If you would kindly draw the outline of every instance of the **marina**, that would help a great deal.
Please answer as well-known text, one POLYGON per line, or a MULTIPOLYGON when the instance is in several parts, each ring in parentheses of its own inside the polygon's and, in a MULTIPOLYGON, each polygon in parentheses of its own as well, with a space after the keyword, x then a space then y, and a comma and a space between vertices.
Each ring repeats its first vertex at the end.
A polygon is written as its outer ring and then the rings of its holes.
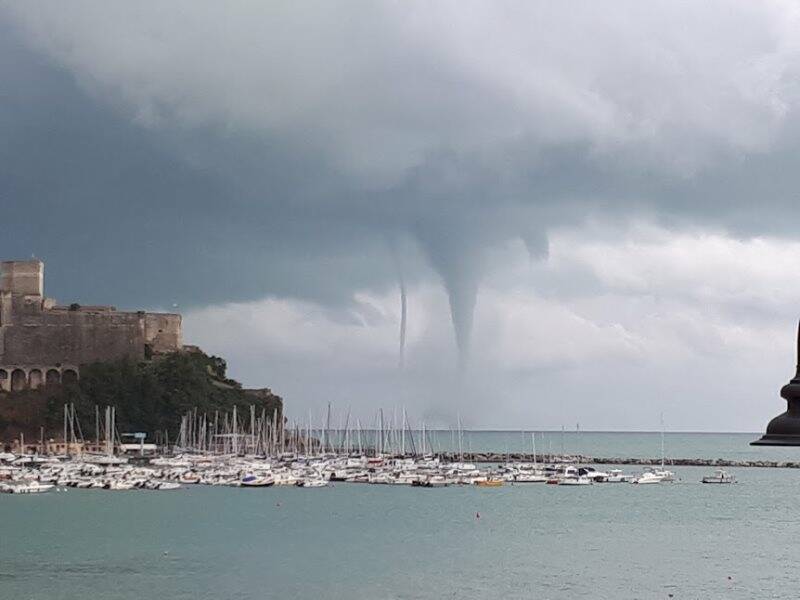
MULTIPOLYGON (((675 473, 663 467, 646 467, 638 473, 626 473, 619 469, 603 469, 574 462, 574 458, 556 463, 519 462, 515 461, 481 465, 465 461, 452 462, 435 456, 405 457, 386 455, 322 455, 311 457, 288 455, 277 457, 195 454, 185 454, 134 461, 105 455, 70 458, 66 457, 18 456, 7 453, 0 455, 0 493, 39 493, 52 490, 61 491, 71 488, 116 491, 142 490, 161 491, 175 490, 185 486, 201 485, 243 488, 266 488, 276 486, 294 486, 302 488, 321 488, 338 484, 359 484, 419 487, 424 488, 471 485, 488 488, 515 485, 547 484, 567 486, 628 483, 635 484, 671 483, 676 481, 675 473)), ((728 483, 728 473, 719 470, 702 481, 728 483)))
POLYGON ((342 429, 330 427, 335 416, 329 403, 322 426, 314 428, 310 414, 305 425, 280 426, 277 415, 258 414, 252 405, 244 420, 234 406, 232 413, 208 415, 190 411, 181 420, 180 429, 170 446, 168 431, 163 434, 164 444, 146 444, 142 434, 120 434, 116 426, 115 407, 95 408, 94 440, 87 441, 73 405, 64 405, 63 437, 60 442, 40 440, 39 444, 26 444, 22 437, 16 445, 17 452, 0 453, 0 493, 35 494, 72 488, 115 491, 172 491, 195 485, 220 486, 249 489, 291 486, 313 490, 339 484, 360 484, 438 488, 469 485, 488 488, 516 485, 546 484, 571 487, 623 483, 646 485, 676 482, 675 466, 703 466, 717 469, 702 476, 702 483, 732 483, 736 479, 720 467, 800 467, 800 461, 758 461, 719 459, 673 459, 666 456, 666 434, 664 430, 650 437, 660 445, 661 458, 594 456, 566 453, 566 431, 560 431, 561 454, 552 453, 553 432, 512 432, 523 452, 470 452, 473 437, 481 433, 465 431, 461 424, 450 430, 432 430, 424 424, 412 429, 405 411, 391 411, 391 419, 384 419, 384 410, 376 412, 375 429, 365 429, 358 420, 351 426, 349 411, 342 419, 342 429), (537 438, 540 449, 547 438, 548 453, 537 453, 537 438), (122 443, 125 437, 137 438, 138 444, 122 443))

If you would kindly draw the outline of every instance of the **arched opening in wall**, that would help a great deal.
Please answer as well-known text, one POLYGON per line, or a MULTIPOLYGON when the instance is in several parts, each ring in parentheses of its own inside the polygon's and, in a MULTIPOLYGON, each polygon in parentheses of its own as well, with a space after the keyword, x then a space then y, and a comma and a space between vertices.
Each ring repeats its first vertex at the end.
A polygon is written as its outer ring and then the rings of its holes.
POLYGON ((0 391, 9 391, 10 387, 9 376, 8 371, 4 369, 0 369, 0 391))
POLYGON ((31 389, 37 389, 42 385, 43 381, 43 372, 39 369, 32 369, 29 374, 29 385, 31 389))
POLYGON ((73 369, 64 369, 62 376, 62 383, 67 384, 77 382, 78 378, 77 372, 73 369))
POLYGON ((46 373, 46 385, 55 385, 60 384, 61 380, 60 372, 56 369, 49 369, 46 373))
POLYGON ((11 374, 11 391, 18 391, 23 390, 27 388, 27 379, 26 375, 24 371, 20 369, 14 369, 11 374))

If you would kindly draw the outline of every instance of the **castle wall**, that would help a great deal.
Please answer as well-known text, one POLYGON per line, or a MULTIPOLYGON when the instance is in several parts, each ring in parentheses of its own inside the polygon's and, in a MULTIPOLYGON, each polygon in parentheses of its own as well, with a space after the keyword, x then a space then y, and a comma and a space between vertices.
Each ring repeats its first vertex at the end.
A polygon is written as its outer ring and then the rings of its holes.
POLYGON ((43 264, 39 261, 1 262, 0 283, 0 390, 10 390, 16 385, 38 386, 47 381, 63 380, 65 376, 77 376, 79 365, 128 358, 143 360, 155 354, 174 352, 182 349, 181 316, 176 314, 160 314, 140 312, 121 312, 112 307, 56 306, 54 301, 43 297, 43 264))
POLYGON ((86 313, 79 311, 68 311, 54 310, 15 316, 13 324, 5 327, 4 351, 0 359, 0 364, 55 364, 62 363, 85 364, 94 362, 114 360, 125 357, 140 359, 145 358, 144 316, 137 313, 86 313))

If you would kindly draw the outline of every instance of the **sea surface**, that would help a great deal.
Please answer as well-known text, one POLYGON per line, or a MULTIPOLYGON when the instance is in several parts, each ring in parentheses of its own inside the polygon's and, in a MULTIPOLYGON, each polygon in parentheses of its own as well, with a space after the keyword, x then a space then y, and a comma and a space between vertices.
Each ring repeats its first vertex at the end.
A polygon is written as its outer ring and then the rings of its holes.
MULTIPOLYGON (((800 492, 800 469, 731 468, 740 481, 731 487, 699 484, 708 468, 674 468, 681 482, 649 486, 618 484, 571 487, 530 484, 497 488, 453 487, 438 489, 349 484, 317 489, 287 488, 245 489, 193 486, 172 492, 76 490, 30 496, 0 495, 0 599, 263 599, 375 599, 600 598, 798 598, 800 581, 796 566, 800 550, 800 517, 795 505, 800 492)), ((775 451, 745 446, 755 436, 738 434, 667 434, 667 456, 696 457, 775 458, 775 451)), ((582 452, 600 455, 660 455, 660 434, 585 434, 579 435, 582 452)), ((499 432, 470 433, 474 445, 502 438, 499 432)), ((800 460, 800 448, 778 450, 781 458, 800 460)))

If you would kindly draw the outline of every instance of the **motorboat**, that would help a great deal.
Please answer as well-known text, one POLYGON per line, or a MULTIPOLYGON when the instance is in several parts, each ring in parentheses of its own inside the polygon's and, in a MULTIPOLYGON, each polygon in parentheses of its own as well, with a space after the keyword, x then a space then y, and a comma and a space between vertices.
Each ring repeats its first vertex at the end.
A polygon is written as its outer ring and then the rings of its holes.
POLYGON ((646 471, 640 476, 633 479, 630 483, 643 485, 646 484, 659 484, 662 482, 662 478, 656 473, 651 471, 646 471))
POLYGON ((465 485, 476 485, 484 483, 489 480, 489 476, 477 470, 465 475, 460 475, 457 473, 450 473, 451 476, 454 477, 457 483, 465 485))
POLYGON ((55 487, 53 484, 43 484, 37 481, 31 481, 27 482, 14 484, 0 484, 0 492, 16 494, 28 494, 49 492, 51 490, 55 487))
POLYGON ((318 478, 312 478, 301 480, 297 483, 298 487, 309 488, 314 488, 327 487, 328 483, 325 479, 320 477, 318 478))
POLYGON ((488 479, 480 480, 475 482, 475 485, 481 487, 500 487, 504 483, 502 479, 492 479, 488 479))
POLYGON ((591 478, 585 475, 580 475, 576 477, 566 477, 562 478, 558 481, 558 485, 576 486, 579 485, 591 485, 593 481, 591 478))
POLYGON ((196 484, 200 483, 201 478, 200 474, 193 471, 185 471, 178 478, 181 483, 190 484, 196 484))
POLYGON ((434 488, 435 487, 444 487, 448 486, 449 482, 444 476, 438 475, 433 475, 425 479, 419 481, 419 485, 422 487, 434 488))
POLYGON ((82 457, 83 462, 99 465, 121 465, 126 464, 129 462, 128 458, 114 455, 102 454, 87 454, 82 457))
POLYGON ((577 468, 571 465, 559 465, 554 468, 546 467, 545 471, 549 473, 546 477, 546 484, 559 485, 564 481, 569 480, 576 480, 581 477, 577 468))
POLYGON ((708 476, 704 476, 701 481, 708 484, 729 484, 736 483, 736 479, 734 475, 728 473, 724 470, 720 469, 715 470, 713 475, 708 476))
POLYGON ((268 487, 274 485, 275 482, 273 477, 269 476, 264 476, 252 474, 246 474, 240 481, 240 486, 249 488, 262 487, 268 487))
POLYGON ((181 484, 176 482, 163 481, 161 482, 155 482, 155 485, 148 489, 153 489, 161 491, 167 491, 180 489, 182 487, 181 484))
POLYGON ((513 478, 508 480, 514 483, 542 483, 547 482, 548 478, 541 473, 521 471, 513 475, 513 478))
POLYGON ((585 476, 589 478, 594 482, 598 483, 602 482, 606 482, 608 480, 609 474, 603 471, 599 471, 593 467, 589 466, 584 467, 579 467, 578 472, 579 476, 585 476))
POLYGON ((609 483, 627 483, 633 481, 633 476, 624 474, 621 469, 611 469, 608 474, 608 476, 605 481, 609 483))
POLYGON ((273 473, 274 485, 281 486, 291 486, 299 484, 299 480, 292 472, 286 471, 280 471, 273 473))
POLYGON ((134 489, 135 485, 133 481, 119 480, 110 480, 103 485, 104 489, 111 490, 116 490, 120 491, 125 490, 130 490, 134 489))

